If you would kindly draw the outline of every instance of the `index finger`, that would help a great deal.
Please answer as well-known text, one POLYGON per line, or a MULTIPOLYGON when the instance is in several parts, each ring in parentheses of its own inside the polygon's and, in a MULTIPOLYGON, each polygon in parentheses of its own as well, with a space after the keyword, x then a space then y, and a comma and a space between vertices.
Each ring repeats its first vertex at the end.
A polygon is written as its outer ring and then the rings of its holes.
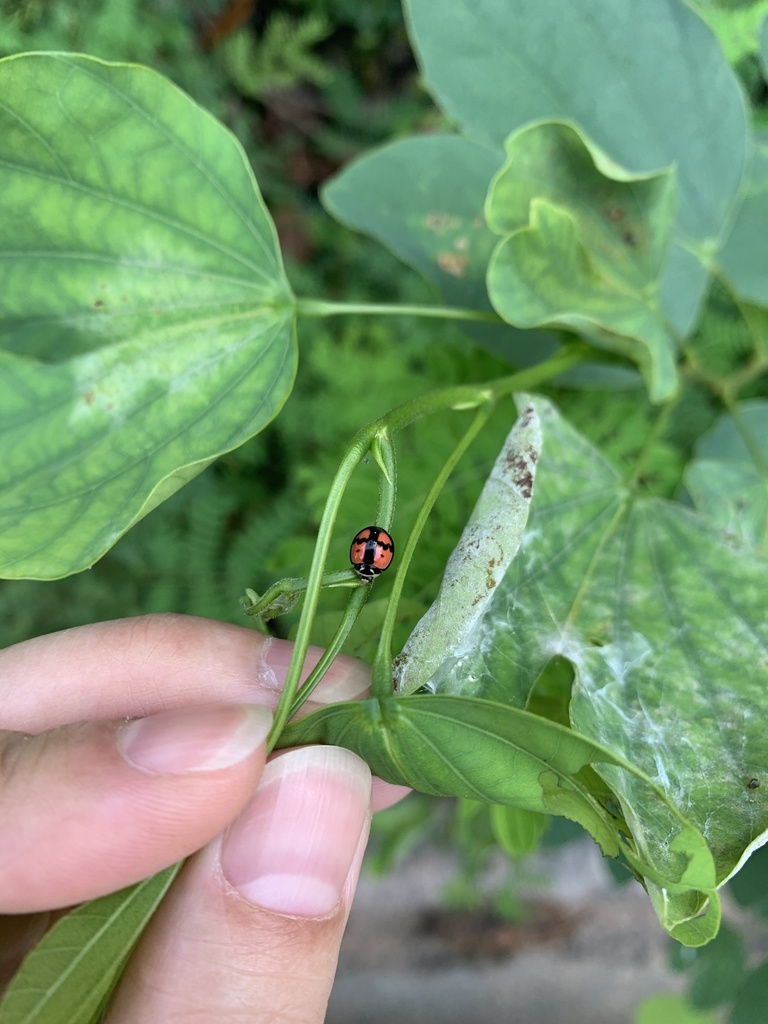
MULTIPOLYGON (((86 625, 26 641, 0 651, 0 728, 35 733, 76 721, 123 717, 143 717, 171 709, 211 703, 255 703, 276 707, 294 644, 243 627, 198 617, 169 614, 159 614, 86 625)), ((340 655, 313 695, 314 702, 324 704, 362 697, 368 690, 369 672, 365 664, 340 655)), ((323 652, 318 648, 310 648, 304 670, 306 676, 323 652)))

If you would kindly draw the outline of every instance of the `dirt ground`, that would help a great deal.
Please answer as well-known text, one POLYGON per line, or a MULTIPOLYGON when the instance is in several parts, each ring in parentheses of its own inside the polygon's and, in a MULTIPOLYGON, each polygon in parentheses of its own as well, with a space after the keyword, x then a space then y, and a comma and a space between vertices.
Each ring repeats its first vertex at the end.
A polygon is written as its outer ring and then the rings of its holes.
POLYGON ((533 893, 528 921, 520 925, 503 924, 486 916, 445 912, 440 892, 455 870, 450 854, 422 850, 387 878, 362 877, 341 955, 340 968, 327 1016, 327 1024, 561 1024, 632 1024, 635 1006, 648 994, 680 991, 683 980, 666 966, 668 944, 644 891, 634 882, 618 887, 607 872, 597 848, 587 838, 537 856, 532 869, 551 878, 550 884, 533 893))

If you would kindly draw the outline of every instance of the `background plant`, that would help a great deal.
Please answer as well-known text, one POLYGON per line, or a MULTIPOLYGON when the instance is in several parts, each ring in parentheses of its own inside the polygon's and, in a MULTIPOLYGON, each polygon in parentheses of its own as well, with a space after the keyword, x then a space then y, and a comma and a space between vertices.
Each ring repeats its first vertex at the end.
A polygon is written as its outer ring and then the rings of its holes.
MULTIPOLYGON (((564 416, 594 443, 588 459, 604 455, 641 498, 657 495, 695 504, 734 551, 726 593, 746 592, 740 611, 751 626, 757 592, 743 559, 765 554, 765 394, 766 340, 764 143, 758 132, 764 99, 765 31, 751 6, 753 31, 732 55, 753 107, 747 120, 739 87, 699 23, 678 3, 659 3, 653 11, 699 55, 709 75, 689 82, 670 54, 651 54, 664 73, 645 83, 641 108, 658 116, 654 141, 629 114, 622 78, 593 63, 600 99, 572 88, 573 108, 552 83, 577 80, 589 45, 566 52, 528 50, 524 33, 518 45, 535 66, 534 78, 512 82, 493 71, 492 25, 478 28, 490 56, 482 74, 463 64, 467 8, 460 4, 438 25, 426 4, 413 2, 407 10, 425 81, 464 134, 403 140, 353 165, 326 190, 327 206, 349 223, 378 237, 433 281, 448 304, 487 309, 485 264, 496 246, 489 282, 495 308, 525 332, 483 323, 472 331, 484 352, 441 323, 350 318, 339 328, 302 319, 302 377, 275 426, 231 453, 135 527, 93 571, 69 582, 8 584, 6 601, 15 608, 7 640, 73 622, 60 611, 71 586, 82 587, 82 619, 106 615, 167 608, 233 617, 232 595, 249 583, 261 588, 275 575, 306 573, 315 525, 342 439, 400 399, 432 385, 494 378, 547 357, 574 328, 596 346, 591 363, 548 387, 564 416), (507 143, 507 171, 501 144, 512 129, 539 117, 576 120, 579 132, 554 124, 524 128, 507 143), (520 188, 514 161, 522 155, 537 167, 538 195, 520 188), (655 97, 682 78, 687 104, 671 105, 667 121, 655 97), (245 551, 275 551, 272 563, 255 564, 248 580, 239 576, 245 551), (486 211, 496 237, 476 220, 493 174, 498 176, 486 211), (572 282, 581 282, 586 305, 572 305, 572 282), (577 188, 556 173, 564 163, 574 169, 577 188), (633 362, 640 367, 655 405, 646 398, 633 362), (376 388, 360 388, 376 362, 376 388), (543 278, 530 274, 538 259, 550 269, 543 278), (486 81, 505 82, 489 99, 486 81), (716 148, 702 154, 703 139, 716 148)), ((139 6, 79 19, 76 5, 50 5, 47 24, 32 3, 7 16, 8 48, 45 47, 51 23, 63 26, 67 47, 146 61, 156 52, 178 80, 225 116, 252 150, 259 179, 285 233, 316 267, 293 266, 289 277, 297 294, 422 303, 428 293, 376 250, 341 235, 313 212, 311 195, 288 203, 284 172, 300 149, 293 131, 284 130, 266 157, 260 132, 286 109, 272 97, 256 108, 227 90, 233 82, 249 96, 268 84, 264 77, 244 82, 242 62, 254 41, 221 48, 216 61, 183 56, 192 34, 176 11, 149 23, 139 6)), ((402 120, 360 118, 361 75, 351 91, 334 90, 315 62, 321 46, 332 61, 335 32, 357 32, 359 69, 372 51, 371 33, 391 24, 392 6, 371 30, 345 11, 333 30, 331 4, 294 12, 310 26, 288 63, 297 83, 303 74, 322 87, 324 116, 346 109, 346 139, 326 123, 312 137, 309 189, 317 182, 317 165, 347 156, 380 125, 382 138, 399 129, 440 123, 416 92, 391 107, 402 120)), ((403 641, 434 594, 446 558, 508 424, 509 413, 488 429, 445 494, 427 545, 420 546, 401 609, 403 641)), ((453 420, 415 430, 401 465, 399 522, 405 530, 420 498, 421 480, 437 471, 460 434, 453 420)), ((554 721, 564 721, 572 679, 545 665, 526 705, 554 721)), ((757 752, 741 784, 760 834, 762 755, 757 752)), ((350 526, 367 519, 373 476, 364 472, 349 494, 350 526)), ((368 653, 384 608, 372 600, 354 652, 368 653)), ((728 47, 736 16, 712 6, 701 7, 728 47)), ((750 679, 765 675, 744 641, 731 637, 750 679)), ((588 628, 597 651, 613 642, 598 613, 588 628)), ((331 606, 316 624, 315 639, 326 640, 339 616, 331 606)), ((546 28, 546 11, 518 11, 523 24, 546 28)), ((588 4, 573 27, 580 32, 602 5, 588 4)), ((652 60, 643 31, 636 23, 635 52, 652 60)), ((345 564, 346 532, 331 553, 333 564, 345 564)), ((634 622, 645 632, 652 621, 647 608, 634 622)), ((550 491, 553 511, 568 496, 550 491)), ((503 15, 491 4, 490 21, 503 15)))

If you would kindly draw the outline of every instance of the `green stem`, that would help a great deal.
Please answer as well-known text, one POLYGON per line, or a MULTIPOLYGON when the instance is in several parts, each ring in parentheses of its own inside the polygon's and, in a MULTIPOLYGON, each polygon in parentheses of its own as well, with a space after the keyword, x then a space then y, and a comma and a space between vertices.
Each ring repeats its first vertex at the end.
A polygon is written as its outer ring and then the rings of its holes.
POLYGON ((398 562, 398 567, 382 627, 372 673, 372 696, 382 698, 392 694, 392 665, 391 646, 398 605, 401 597, 406 574, 415 551, 418 541, 431 511, 445 484, 460 459, 488 420, 493 409, 493 403, 489 402, 478 410, 472 423, 448 458, 424 499, 398 562))
POLYGON ((371 589, 369 583, 358 586, 352 595, 345 611, 344 615, 335 635, 312 671, 300 688, 297 693, 290 711, 289 719, 295 714, 312 693, 341 649, 368 597, 371 589))
POLYGON ((755 381, 768 373, 768 360, 763 356, 756 355, 749 363, 731 374, 724 383, 722 394, 736 395, 755 381))
POLYGON ((303 299, 299 298, 296 302, 296 311, 298 316, 313 317, 325 317, 339 315, 370 315, 413 316, 454 320, 468 320, 481 322, 502 324, 506 323, 495 312, 464 308, 414 304, 336 303, 323 300, 303 299))
POLYGON ((637 457, 632 471, 626 482, 627 487, 634 491, 642 474, 643 468, 647 460, 667 426, 673 409, 674 409, 678 401, 674 399, 664 405, 649 430, 642 447, 637 457))
POLYGON ((391 530, 394 515, 396 499, 396 483, 397 475, 395 446, 388 430, 382 430, 371 439, 371 452, 381 470, 379 497, 376 521, 376 525, 383 527, 387 531, 391 530))
MULTIPOLYGON (((307 590, 308 578, 286 578, 276 582, 261 596, 249 589, 246 592, 246 599, 241 602, 245 614, 251 617, 269 620, 292 609, 302 593, 307 590)), ((352 587, 357 585, 357 580, 352 571, 346 569, 324 574, 322 581, 322 588, 327 589, 339 587, 352 587)))
POLYGON ((334 478, 319 527, 311 569, 308 579, 306 595, 298 627, 292 656, 282 693, 267 742, 268 752, 273 749, 291 714, 299 684, 300 678, 310 639, 311 629, 318 601, 334 523, 345 487, 351 473, 370 448, 370 440, 364 431, 360 431, 353 440, 342 461, 334 478))
MULTIPOLYGON (((369 451, 378 436, 382 448, 386 439, 416 420, 438 411, 478 408, 514 391, 531 389, 592 357, 588 346, 579 343, 564 348, 553 357, 531 368, 486 384, 474 384, 454 387, 432 392, 404 403, 359 431, 354 437, 335 474, 320 524, 303 607, 295 640, 293 654, 267 745, 271 752, 292 713, 318 602, 334 524, 346 485, 356 466, 369 451)), ((381 498, 384 505, 393 508, 384 489, 381 498)), ((389 523, 383 522, 384 529, 389 529, 389 523)))

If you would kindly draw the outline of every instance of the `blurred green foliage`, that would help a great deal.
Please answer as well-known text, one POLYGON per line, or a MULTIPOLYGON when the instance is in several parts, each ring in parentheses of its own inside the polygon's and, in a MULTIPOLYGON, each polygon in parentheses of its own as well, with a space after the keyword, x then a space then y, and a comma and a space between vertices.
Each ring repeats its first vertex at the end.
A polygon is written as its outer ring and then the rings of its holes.
MULTIPOLYGON (((435 122, 439 115, 419 88, 397 0, 358 5, 347 0, 304 0, 291 5, 254 5, 251 22, 206 45, 225 6, 211 1, 150 3, 145 0, 0 0, 0 53, 39 49, 79 50, 108 59, 146 62, 171 78, 231 126, 245 146, 278 227, 291 281, 297 292, 360 301, 429 302, 430 288, 376 244, 339 226, 320 209, 317 186, 345 160, 372 143, 435 122), (298 27, 273 79, 265 73, 289 21, 298 27)), ((300 367, 296 387, 280 417, 266 431, 223 459, 141 522, 91 571, 62 581, 0 583, 3 644, 88 621, 149 612, 176 611, 242 622, 238 598, 246 586, 263 591, 276 577, 304 574, 311 559, 315 527, 339 456, 355 430, 399 402, 434 387, 494 377, 510 369, 494 357, 475 348, 458 327, 429 320, 353 318, 300 322, 300 367)), ((514 415, 511 406, 500 411, 458 470, 438 505, 429 545, 421 545, 401 610, 411 624, 430 604, 450 552, 514 415)), ((656 414, 639 391, 611 394, 611 401, 598 400, 600 392, 563 391, 558 397, 568 416, 620 466, 630 464, 641 448, 656 414)), ((398 522, 405 536, 424 489, 465 427, 460 416, 426 422, 406 435, 400 466, 398 522)), ((646 470, 648 488, 659 494, 675 493, 689 446, 715 411, 702 400, 691 436, 658 441, 646 470)), ((376 481, 362 469, 345 499, 344 520, 351 535, 374 514, 376 481)), ((373 641, 384 601, 370 601, 350 651, 364 657, 373 641)), ((335 627, 337 606, 331 596, 317 622, 315 641, 321 644, 335 627)), ((347 566, 347 538, 339 536, 330 564, 347 566)), ((290 616, 277 627, 289 634, 290 616)))
MULTIPOLYGON (((320 208, 316 194, 323 181, 355 154, 378 142, 442 124, 441 117, 420 87, 398 0, 312 0, 254 4, 249 20, 225 30, 220 24, 224 3, 209 0, 0 0, 0 54, 49 49, 85 52, 106 59, 145 63, 165 74, 232 128, 245 148, 279 230, 292 284, 298 293, 357 301, 423 302, 431 299, 430 288, 380 247, 334 223, 320 208)), ((457 327, 427 320, 350 318, 300 323, 300 370, 294 391, 277 421, 252 441, 225 457, 141 522, 89 572, 57 582, 0 583, 1 644, 86 622, 148 612, 173 611, 244 622, 237 600, 247 585, 261 592, 277 577, 304 574, 311 560, 315 532, 331 476, 349 439, 359 427, 400 402, 434 387, 487 379, 509 370, 497 358, 477 349, 457 327)), ((642 484, 655 495, 678 495, 682 473, 695 441, 720 412, 708 383, 745 365, 752 347, 743 314, 726 294, 714 291, 690 347, 691 368, 672 418, 657 429, 657 410, 638 392, 562 390, 554 396, 568 419, 622 469, 629 469, 646 446, 642 484)), ((403 641, 436 592, 443 568, 514 414, 511 406, 502 409, 460 466, 437 505, 428 542, 420 546, 400 609, 408 618, 396 640, 403 641)), ((744 1006, 732 1020, 747 1019, 754 989, 763 999, 765 964, 745 976, 741 943, 725 930, 711 947, 686 953, 678 965, 693 971, 692 1004, 701 1010, 738 996, 744 1006), (721 953, 734 970, 711 973, 721 953)), ((423 492, 466 426, 459 416, 423 423, 400 442, 398 522, 405 537, 423 492)), ((766 108, 766 84, 759 70, 753 15, 738 14, 749 5, 697 0, 696 6, 728 49, 761 118, 766 108)), ((471 905, 476 880, 496 843, 489 810, 463 804, 449 827, 463 859, 454 897, 471 905)), ((432 802, 419 797, 380 819, 375 865, 384 869, 436 823, 432 802)), ((363 466, 346 496, 342 519, 350 535, 374 517, 377 473, 363 466)), ((752 859, 733 885, 735 898, 765 915, 765 851, 752 859)), ((349 651, 365 657, 375 640, 383 599, 369 602, 349 651)), ((339 605, 332 595, 324 600, 314 639, 320 644, 337 626, 339 605)), ((339 533, 328 568, 346 568, 348 539, 339 533)), ((764 381, 754 381, 742 396, 767 394, 764 381)), ((293 621, 290 615, 277 626, 288 635, 293 621)))

